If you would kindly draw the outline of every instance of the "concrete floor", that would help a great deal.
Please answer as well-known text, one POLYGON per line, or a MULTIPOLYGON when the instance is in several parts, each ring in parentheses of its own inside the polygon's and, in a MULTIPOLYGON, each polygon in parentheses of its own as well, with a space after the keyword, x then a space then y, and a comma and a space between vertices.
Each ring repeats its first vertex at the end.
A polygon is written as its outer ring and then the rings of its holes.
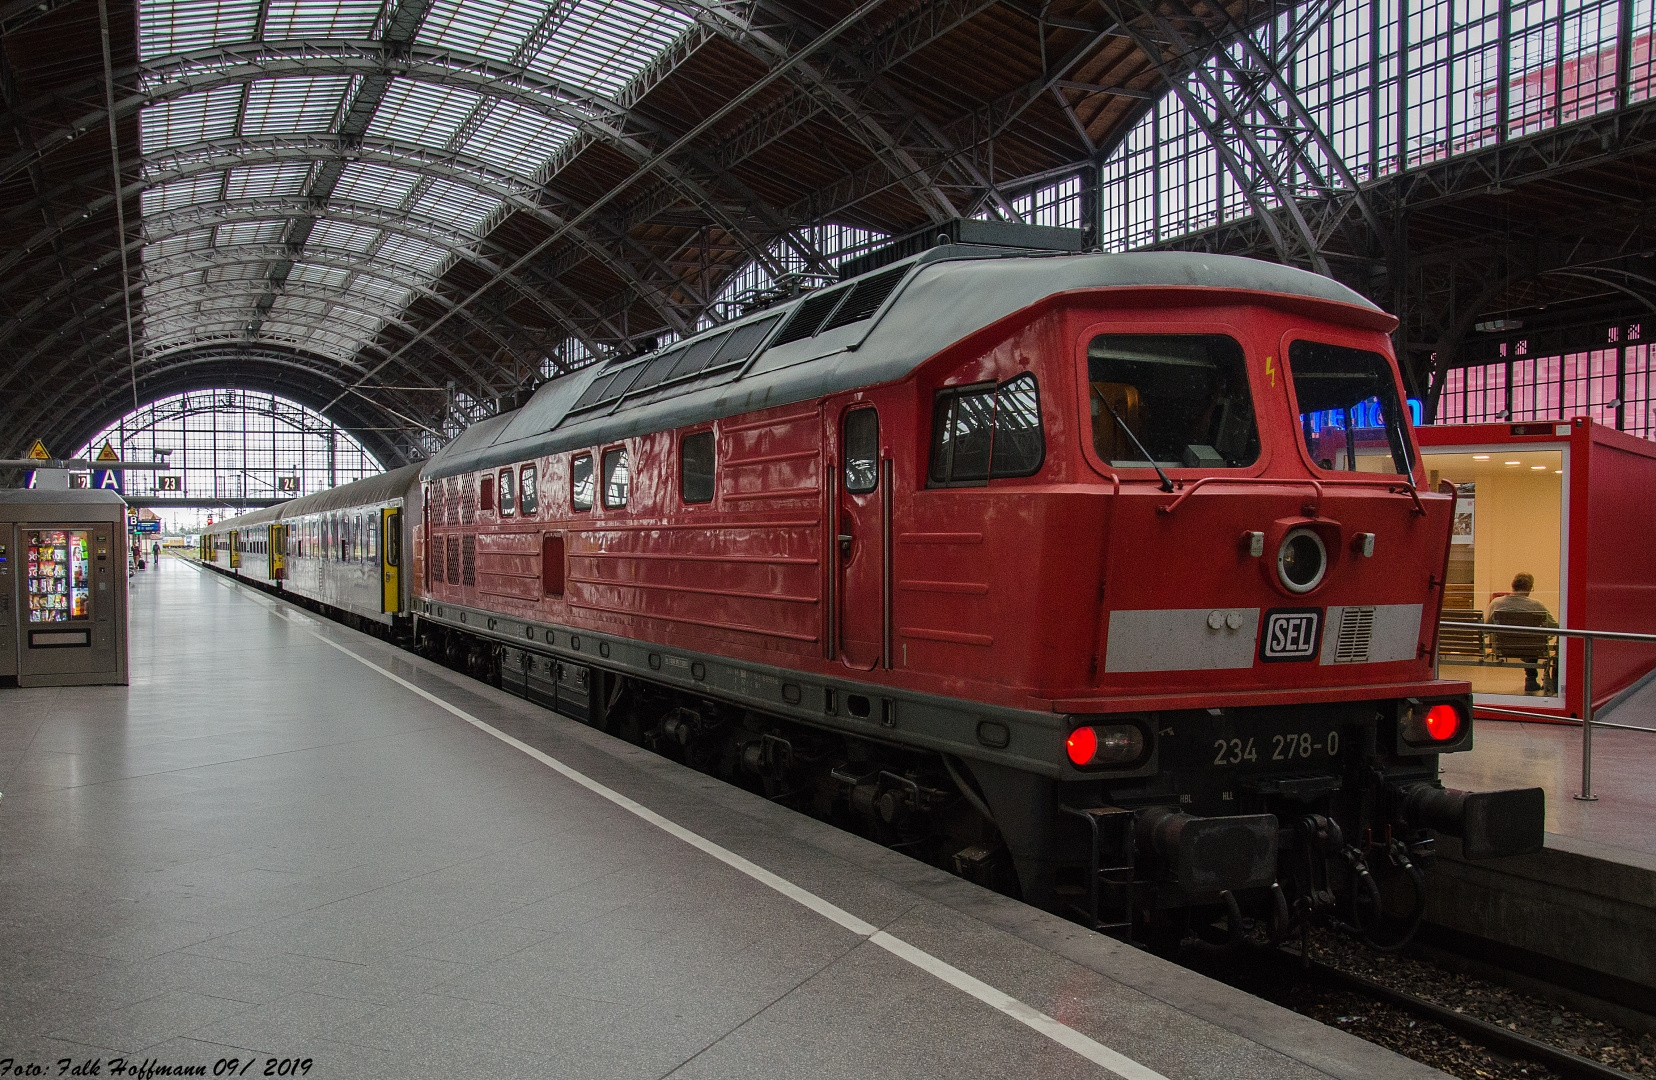
POLYGON ((840 832, 170 558, 134 578, 131 687, 0 691, 0 1057, 35 1063, 124 1057, 211 1068, 220 1060, 312 1059, 309 1077, 1088 1077, 1112 1075, 1182 1078, 1428 1077, 1439 1073, 840 832), (633 810, 546 763, 551 758, 629 800, 633 810), (789 896, 755 878, 769 872, 804 891, 789 896), (522 741, 510 745, 472 720, 522 741))

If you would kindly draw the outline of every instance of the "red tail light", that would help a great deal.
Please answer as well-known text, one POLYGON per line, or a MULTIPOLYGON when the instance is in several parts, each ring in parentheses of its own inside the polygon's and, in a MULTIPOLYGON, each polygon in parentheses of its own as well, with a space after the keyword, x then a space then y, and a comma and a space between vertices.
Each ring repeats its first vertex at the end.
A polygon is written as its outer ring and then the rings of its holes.
POLYGON ((1458 734, 1461 722, 1459 712, 1452 704, 1440 703, 1430 707, 1425 714, 1424 723, 1427 733, 1433 740, 1441 742, 1450 740, 1458 734))
POLYGON ((1096 732, 1091 727, 1081 727, 1074 730, 1067 739, 1066 746, 1067 753, 1071 761, 1078 766, 1090 764, 1096 754, 1098 741, 1096 732))

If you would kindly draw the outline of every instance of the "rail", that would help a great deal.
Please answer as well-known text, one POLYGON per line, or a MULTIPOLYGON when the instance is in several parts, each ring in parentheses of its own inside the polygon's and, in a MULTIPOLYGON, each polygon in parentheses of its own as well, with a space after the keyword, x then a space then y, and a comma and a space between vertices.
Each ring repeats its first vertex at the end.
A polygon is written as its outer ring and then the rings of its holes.
MULTIPOLYGON (((1656 729, 1594 721, 1593 713, 1593 647, 1596 640, 1630 641, 1656 644, 1656 634, 1571 629, 1476 622, 1443 621, 1438 624, 1442 628, 1528 634, 1545 637, 1578 638, 1584 641, 1582 673, 1582 775, 1581 792, 1574 796, 1575 800, 1589 802, 1598 801, 1598 796, 1592 793, 1591 762, 1592 729, 1594 725, 1628 730, 1656 731, 1656 729)), ((1515 709, 1493 707, 1506 714, 1552 720, 1558 717, 1515 709)))

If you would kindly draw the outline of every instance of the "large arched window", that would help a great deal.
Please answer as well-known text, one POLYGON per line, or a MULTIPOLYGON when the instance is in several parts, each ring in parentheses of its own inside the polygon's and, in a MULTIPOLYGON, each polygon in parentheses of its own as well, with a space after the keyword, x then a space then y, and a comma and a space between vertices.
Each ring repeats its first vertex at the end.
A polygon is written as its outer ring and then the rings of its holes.
POLYGON ((124 477, 124 491, 128 496, 184 499, 266 500, 307 494, 384 471, 356 439, 335 427, 328 419, 298 404, 270 394, 239 390, 193 391, 168 397, 133 412, 96 435, 79 454, 94 460, 107 442, 119 459, 137 461, 165 461, 169 468, 157 473, 130 471, 124 477))

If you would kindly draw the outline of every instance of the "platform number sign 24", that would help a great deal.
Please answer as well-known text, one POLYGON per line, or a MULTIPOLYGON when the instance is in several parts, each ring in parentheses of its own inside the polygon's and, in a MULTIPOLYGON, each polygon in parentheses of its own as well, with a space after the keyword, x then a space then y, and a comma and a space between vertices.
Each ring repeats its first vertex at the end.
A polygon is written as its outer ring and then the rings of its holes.
POLYGON ((1322 608, 1273 608, 1265 613, 1259 647, 1260 662, 1314 661, 1320 650, 1321 640, 1322 608))

